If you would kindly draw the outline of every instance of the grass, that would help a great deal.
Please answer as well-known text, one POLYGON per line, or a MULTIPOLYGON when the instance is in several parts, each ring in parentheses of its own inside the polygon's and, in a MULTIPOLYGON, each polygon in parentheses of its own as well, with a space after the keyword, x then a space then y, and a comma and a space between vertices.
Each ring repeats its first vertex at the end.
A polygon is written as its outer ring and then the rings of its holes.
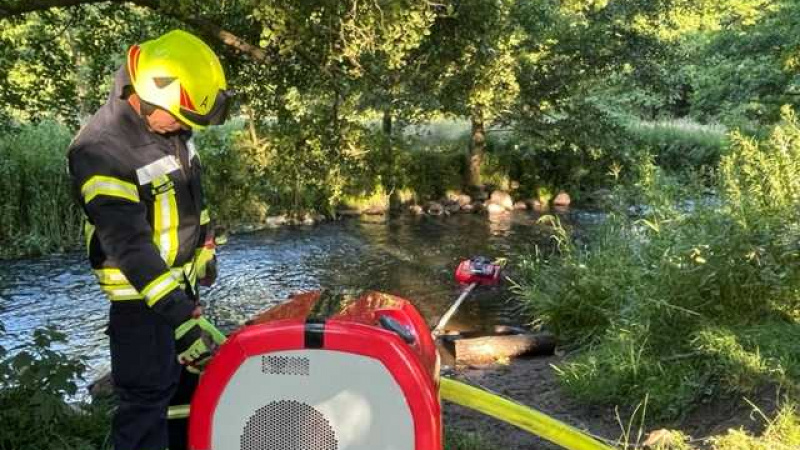
MULTIPOLYGON (((743 430, 731 430, 727 434, 711 438, 712 450, 790 450, 800 448, 800 412, 794 404, 788 403, 783 406, 775 417, 769 418, 762 416, 767 425, 765 431, 759 436, 753 436, 743 430)), ((683 450, 678 447, 673 450, 683 450)))
POLYGON ((695 169, 702 166, 711 167, 716 167, 728 144, 727 131, 722 125, 705 125, 682 119, 651 122, 641 121, 629 123, 627 128, 650 153, 656 156, 656 163, 664 169, 671 171, 682 171, 695 169))
POLYGON ((754 415, 760 416, 765 424, 764 430, 761 434, 756 436, 742 429, 730 429, 726 433, 698 441, 694 440, 677 430, 664 430, 660 434, 658 440, 647 447, 638 442, 630 447, 636 450, 647 448, 653 450, 793 450, 800 447, 800 413, 794 403, 785 403, 772 418, 767 417, 758 408, 754 408, 754 415))

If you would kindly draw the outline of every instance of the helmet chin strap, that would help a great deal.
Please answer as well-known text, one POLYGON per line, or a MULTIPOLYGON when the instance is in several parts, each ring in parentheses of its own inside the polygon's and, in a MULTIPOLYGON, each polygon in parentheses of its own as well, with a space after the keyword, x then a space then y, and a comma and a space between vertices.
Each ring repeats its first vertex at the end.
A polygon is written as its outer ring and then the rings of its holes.
POLYGON ((157 106, 144 100, 139 96, 140 108, 140 115, 144 120, 153 113, 157 108, 157 106))

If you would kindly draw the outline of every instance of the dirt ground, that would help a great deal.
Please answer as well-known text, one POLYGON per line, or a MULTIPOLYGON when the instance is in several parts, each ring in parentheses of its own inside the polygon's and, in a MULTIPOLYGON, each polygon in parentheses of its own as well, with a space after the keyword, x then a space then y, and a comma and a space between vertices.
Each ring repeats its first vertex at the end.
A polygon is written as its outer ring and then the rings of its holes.
MULTIPOLYGON (((477 385, 520 402, 570 425, 614 442, 622 436, 623 430, 617 420, 614 406, 587 406, 568 396, 560 386, 551 364, 559 363, 560 358, 555 356, 516 359, 510 365, 476 369, 466 369, 450 372, 448 376, 470 384, 477 385)), ((742 427, 752 432, 761 432, 765 422, 744 399, 723 399, 699 406, 682 421, 675 423, 651 423, 645 421, 646 433, 661 428, 678 429, 696 439, 722 433, 729 429, 742 427)), ((495 445, 497 450, 548 450, 561 448, 550 443, 497 420, 459 406, 444 402, 444 420, 446 429, 452 429, 479 434, 495 445)), ((766 389, 750 398, 769 418, 775 410, 778 396, 774 390, 766 389)), ((620 405, 620 415, 624 426, 628 427, 629 417, 626 412, 632 405, 620 405)), ((631 432, 630 444, 635 444, 639 429, 637 421, 631 432)))

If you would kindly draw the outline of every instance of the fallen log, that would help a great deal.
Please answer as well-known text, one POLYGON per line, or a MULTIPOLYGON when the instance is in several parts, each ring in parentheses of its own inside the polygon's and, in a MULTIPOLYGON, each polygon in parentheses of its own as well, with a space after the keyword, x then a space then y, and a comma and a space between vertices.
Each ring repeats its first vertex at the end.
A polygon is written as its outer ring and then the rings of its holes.
POLYGON ((521 326, 512 325, 495 325, 493 328, 494 335, 508 335, 527 334, 531 331, 521 326))
POLYGON ((520 334, 496 336, 490 336, 468 339, 458 339, 454 340, 456 364, 462 365, 487 364, 523 355, 552 355, 556 345, 556 337, 549 333, 527 334, 520 334))

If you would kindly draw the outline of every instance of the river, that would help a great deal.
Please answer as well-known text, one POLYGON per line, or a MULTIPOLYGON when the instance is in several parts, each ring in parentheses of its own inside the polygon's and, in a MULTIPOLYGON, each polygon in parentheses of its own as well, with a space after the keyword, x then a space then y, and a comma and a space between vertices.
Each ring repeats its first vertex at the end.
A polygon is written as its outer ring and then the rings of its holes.
MULTIPOLYGON (((231 330, 248 317, 284 300, 290 293, 319 288, 370 289, 396 294, 412 300, 429 322, 434 322, 458 294, 459 288, 452 278, 458 261, 473 255, 510 258, 531 252, 536 245, 550 245, 550 233, 546 226, 537 223, 538 214, 518 212, 507 216, 490 219, 483 215, 456 215, 448 217, 399 217, 386 222, 367 222, 357 219, 349 219, 306 227, 288 227, 232 236, 228 244, 218 249, 220 273, 216 285, 201 292, 209 315, 223 330, 231 330)), ((6 328, 5 336, 0 336, 0 344, 12 350, 30 339, 34 330, 51 324, 68 335, 68 343, 56 347, 70 355, 86 357, 88 380, 108 370, 108 343, 105 333, 108 303, 99 290, 83 253, 73 253, 12 261, 0 261, 0 321, 6 328)), ((511 296, 507 289, 490 289, 477 293, 452 320, 450 329, 476 329, 513 320, 511 296)), ((588 213, 572 213, 563 217, 570 222, 595 222, 597 217, 588 213)))

